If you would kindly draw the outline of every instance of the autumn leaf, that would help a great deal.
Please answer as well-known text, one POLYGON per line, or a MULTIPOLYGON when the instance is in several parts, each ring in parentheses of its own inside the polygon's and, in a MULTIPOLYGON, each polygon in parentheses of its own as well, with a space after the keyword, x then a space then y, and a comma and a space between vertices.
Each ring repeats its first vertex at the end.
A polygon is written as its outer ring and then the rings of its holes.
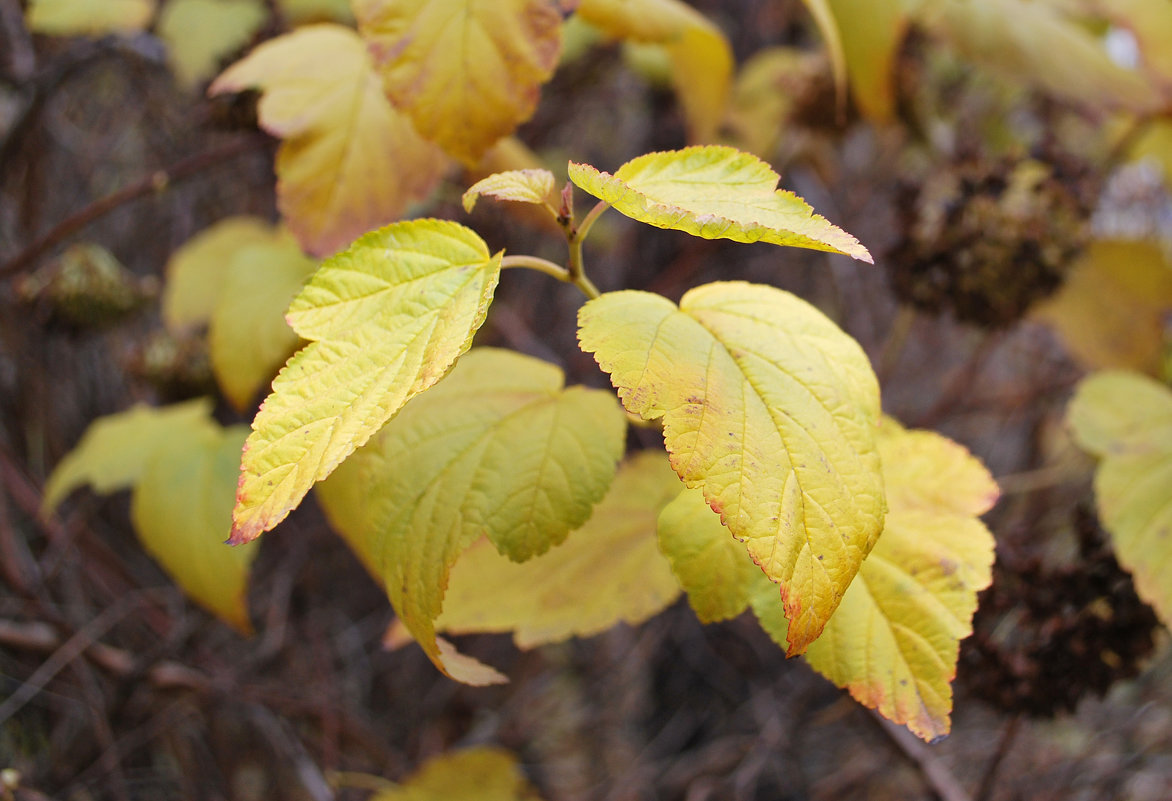
POLYGON ((250 41, 267 17, 267 10, 261 0, 171 0, 164 7, 158 23, 158 33, 167 45, 168 57, 181 83, 191 87, 214 74, 223 58, 238 50, 250 41))
POLYGON ((487 747, 476 747, 444 754, 428 761, 420 770, 398 786, 376 793, 369 801, 539 801, 538 796, 523 775, 514 757, 504 750, 487 747))
POLYGON ((211 418, 211 402, 202 399, 159 409, 142 406, 94 421, 75 448, 61 460, 46 484, 42 513, 50 514, 67 494, 88 483, 99 494, 133 488, 131 519, 144 547, 191 598, 245 634, 252 632, 246 602, 249 567, 256 554, 256 548, 232 549, 222 543, 230 527, 238 455, 246 433, 244 427, 222 428, 211 418))
POLYGON ((45 484, 42 508, 43 515, 51 514, 66 496, 88 483, 99 495, 133 487, 141 477, 150 456, 161 441, 175 431, 202 430, 210 424, 211 402, 205 398, 159 409, 141 405, 124 412, 100 418, 91 424, 80 441, 56 466, 45 484))
MULTIPOLYGON (((960 640, 972 633, 971 620, 977 606, 977 593, 991 583, 994 538, 976 517, 992 506, 998 495, 997 487, 983 466, 962 447, 930 431, 907 431, 891 419, 884 419, 879 440, 889 507, 884 531, 821 636, 805 654, 812 667, 863 703, 928 741, 949 733, 952 704, 951 682, 955 678, 960 640)), ((787 626, 775 588, 759 584, 753 589, 752 606, 764 629, 784 648, 787 626)))
POLYGON ((623 449, 626 419, 611 393, 577 387, 564 390, 562 372, 548 363, 508 351, 478 348, 461 359, 447 379, 409 404, 364 448, 350 457, 319 490, 319 497, 332 523, 385 587, 400 618, 436 665, 455 679, 476 683, 442 656, 435 639, 434 621, 439 616, 453 563, 474 542, 485 534, 497 551, 515 560, 525 560, 548 550, 585 522, 609 485, 623 449))
POLYGON ((1068 16, 1053 4, 1028 0, 937 0, 917 5, 917 17, 934 33, 947 41, 963 56, 998 70, 1012 78, 1032 83, 1054 96, 1076 103, 1097 107, 1145 111, 1154 110, 1159 102, 1153 87, 1143 75, 1118 65, 1109 57, 1103 44, 1077 20, 1068 16))
POLYGON ((425 197, 441 178, 447 163, 440 151, 419 137, 409 120, 394 109, 383 93, 363 40, 354 32, 336 24, 310 25, 264 43, 220 75, 208 89, 211 95, 257 88, 263 93, 257 110, 262 128, 283 140, 276 157, 278 207, 305 250, 317 256, 331 254, 362 233, 400 217, 409 204, 425 197))
POLYGON ((309 23, 330 22, 349 23, 353 22, 353 13, 350 4, 350 0, 276 0, 276 4, 286 19, 294 25, 303 25, 309 23))
POLYGON ((231 541, 246 542, 278 524, 316 482, 326 477, 339 463, 371 437, 407 400, 438 382, 470 345, 472 337, 483 321, 499 276, 501 254, 490 255, 484 242, 472 230, 448 221, 418 220, 393 224, 359 238, 349 249, 325 261, 291 305, 286 319, 297 333, 311 343, 292 357, 273 383, 273 391, 260 409, 245 447, 231 541))
POLYGON ((246 635, 252 633, 246 597, 250 567, 258 552, 256 543, 239 547, 228 547, 223 541, 231 526, 231 512, 235 494, 239 455, 247 433, 246 425, 222 429, 216 426, 185 437, 175 431, 159 441, 133 491, 130 517, 144 547, 191 598, 246 635))
POLYGON ((1166 97, 1172 90, 1172 3, 1155 0, 1076 0, 1077 5, 1087 12, 1092 13, 1130 32, 1136 39, 1142 59, 1144 69, 1162 84, 1166 97))
POLYGON ((131 33, 143 30, 148 26, 155 10, 155 0, 104 0, 97 2, 90 0, 30 0, 26 14, 26 23, 29 30, 35 33, 64 36, 83 35, 99 37, 110 33, 131 33))
POLYGON ((895 64, 899 49, 907 30, 909 19, 906 8, 906 0, 826 0, 836 30, 842 41, 845 73, 856 105, 865 117, 877 123, 892 122, 895 114, 895 64))
POLYGON ((472 211, 479 197, 486 196, 499 200, 536 204, 545 204, 556 217, 558 201, 553 174, 545 169, 524 169, 494 173, 475 183, 462 195, 462 203, 466 213, 472 211))
POLYGON ((706 146, 644 155, 624 164, 612 175, 585 164, 570 162, 569 177, 576 185, 633 219, 658 227, 684 231, 708 239, 725 238, 740 242, 764 242, 841 253, 869 263, 873 259, 854 237, 829 223, 794 193, 777 189, 779 175, 757 157, 726 146, 706 146))
POLYGON ((654 44, 663 46, 671 63, 673 83, 682 104, 687 122, 689 142, 700 144, 714 141, 727 104, 734 64, 731 46, 719 28, 689 5, 678 0, 581 0, 577 4, 577 16, 608 35, 630 41, 654 44))
POLYGON ((287 358, 295 351, 300 340, 283 318, 286 308, 317 264, 304 255, 289 232, 271 227, 254 218, 229 218, 205 230, 174 253, 168 265, 168 280, 164 295, 164 315, 173 330, 202 323, 209 323, 209 344, 213 371, 228 400, 239 410, 246 408, 260 388, 268 383, 287 358))
POLYGON ((885 504, 874 432, 879 418, 878 385, 860 346, 813 307, 794 296, 771 287, 731 282, 705 285, 687 292, 678 307, 655 294, 633 291, 609 293, 587 303, 579 313, 579 340, 611 378, 627 411, 648 420, 663 418, 665 442, 674 470, 689 487, 702 487, 707 501, 771 579, 780 583, 791 625, 790 654, 801 653, 821 631, 881 531, 885 504))
POLYGON ((664 610, 679 594, 680 588, 655 544, 656 517, 660 509, 683 489, 662 452, 644 451, 621 466, 606 496, 595 507, 590 519, 570 534, 565 542, 540 556, 518 564, 499 554, 486 539, 477 540, 459 559, 452 570, 442 612, 436 623, 437 630, 458 634, 476 632, 513 632, 516 644, 524 649, 573 637, 591 637, 622 621, 635 626, 664 610))
POLYGON ((841 101, 846 90, 847 70, 847 57, 844 51, 844 43, 835 14, 828 0, 801 0, 813 18, 829 52, 836 90, 841 101))
POLYGON ((541 85, 551 77, 561 48, 561 14, 552 0, 352 0, 360 31, 374 56, 387 97, 412 120, 420 134, 469 166, 474 166, 487 149, 531 116, 537 105, 541 85))
POLYGON ((1104 526, 1110 534, 1119 563, 1132 574, 1138 596, 1153 607, 1164 625, 1172 625, 1172 476, 1172 390, 1147 376, 1121 371, 1106 371, 1093 374, 1080 384, 1068 410, 1068 418, 1081 447, 1100 458, 1094 481, 1096 502, 1104 526))
POLYGON ((732 535, 705 501, 703 491, 685 490, 663 509, 658 522, 658 538, 661 550, 670 562, 672 571, 687 594, 689 604, 701 622, 710 623, 733 618, 744 612, 758 583, 763 581, 776 601, 777 588, 747 555, 745 549, 732 535))
POLYGON ((1157 374, 1162 367, 1167 338, 1167 322, 1172 311, 1172 267, 1158 242, 1151 241, 1099 240, 1092 243, 1071 269, 1063 285, 1053 297, 1041 303, 1031 314, 1057 329, 1070 353, 1082 363, 1093 368, 1122 368, 1157 374))

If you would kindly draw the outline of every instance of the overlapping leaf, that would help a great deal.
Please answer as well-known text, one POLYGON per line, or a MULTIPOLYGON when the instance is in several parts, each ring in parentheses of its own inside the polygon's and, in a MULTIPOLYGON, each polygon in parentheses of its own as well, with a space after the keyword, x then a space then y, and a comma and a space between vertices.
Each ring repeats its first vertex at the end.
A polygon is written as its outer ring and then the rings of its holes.
POLYGON ((472 231, 451 221, 418 220, 393 224, 360 238, 349 249, 325 261, 291 305, 287 319, 297 333, 312 342, 292 358, 273 383, 273 391, 257 415, 244 452, 232 537, 234 542, 248 541, 279 523, 312 486, 373 435, 407 400, 439 381, 470 345, 472 336, 483 321, 499 276, 500 255, 490 255, 484 242, 472 231))
POLYGON ((155 0, 104 0, 97 2, 90 0, 30 0, 26 14, 26 23, 30 31, 53 35, 81 35, 100 36, 111 33, 128 33, 143 30, 148 26, 155 10, 155 0))
POLYGON ((1159 244, 1152 241, 1100 240, 1092 243, 1070 272, 1062 287, 1054 297, 1042 303, 1033 314, 1059 330, 1068 350, 1079 360, 1090 367, 1131 369, 1153 374, 1161 370, 1166 343, 1166 325, 1172 310, 1172 267, 1159 244))
POLYGON ((239 409, 244 409, 298 346, 299 339, 284 319, 285 309, 317 264, 303 254, 289 232, 273 228, 254 218, 236 217, 217 223, 177 250, 168 264, 168 280, 163 299, 165 319, 173 329, 208 322, 210 352, 213 370, 226 396, 239 409))
POLYGON ((1119 563, 1132 573, 1137 594, 1153 607, 1165 625, 1172 625, 1172 390, 1148 377, 1123 371, 1107 371, 1094 374, 1080 385, 1067 413, 1080 446, 1101 458, 1095 477, 1095 495, 1100 516, 1110 535, 1119 563))
MULTIPOLYGON (((976 517, 990 507, 999 492, 985 469, 961 447, 931 432, 906 431, 891 420, 884 420, 880 441, 889 506, 885 529, 820 636, 804 655, 813 667, 864 704, 929 740, 949 732, 952 699, 950 683, 955 676, 960 639, 969 635, 978 592, 990 583, 993 554, 993 538, 976 517)), ((677 574, 699 615, 702 609, 719 610, 722 616, 736 615, 750 603, 764 628, 784 648, 789 630, 777 589, 734 546, 728 530, 706 509, 698 492, 689 491, 665 510, 659 534, 667 550, 685 548, 704 556, 709 570, 683 570, 673 561, 677 574)))
POLYGON ((463 195, 462 202, 466 212, 471 212, 480 196, 488 196, 495 199, 533 204, 546 204, 555 215, 557 213, 555 183, 554 175, 546 169, 522 169, 495 173, 473 184, 463 195))
POLYGON ((665 443, 675 472, 691 487, 702 487, 705 498, 771 579, 781 584, 790 622, 790 654, 801 653, 820 633, 882 529, 884 498, 874 431, 879 417, 878 383, 860 346, 813 307, 789 294, 770 287, 731 282, 705 285, 687 292, 678 307, 658 295, 632 291, 609 293, 587 303, 579 313, 580 343, 609 374, 627 411, 649 420, 663 418, 665 443))
POLYGON ((364 43, 355 32, 335 24, 310 25, 264 43, 220 75, 210 87, 210 95, 259 87, 263 94, 257 111, 264 130, 283 140, 276 159, 278 207, 306 251, 315 255, 331 254, 361 233, 398 218, 409 205, 431 191, 447 165, 440 151, 419 137, 408 119, 393 108, 383 93, 364 43))
POLYGON ((252 632, 246 602, 249 567, 256 554, 256 547, 230 548, 222 543, 230 526, 239 452, 246 432, 243 426, 223 429, 210 417, 211 403, 201 400, 156 410, 144 406, 94 421, 77 447, 62 460, 47 482, 44 503, 47 514, 71 491, 87 483, 101 494, 133 487, 131 517, 142 544, 190 597, 244 633, 252 632))
MULTIPOLYGON (((597 505, 588 521, 570 535, 563 544, 536 558, 517 564, 500 555, 487 540, 478 540, 460 558, 453 568, 437 630, 455 633, 513 631, 517 646, 527 648, 576 636, 591 637, 622 621, 635 626, 663 610, 679 595, 680 587, 656 547, 656 514, 683 489, 662 452, 642 452, 621 467, 607 494, 597 505)), ((743 548, 739 547, 741 559, 746 561, 743 548)))
POLYGON ((471 167, 494 142, 509 134, 535 111, 541 85, 551 77, 560 51, 561 14, 552 0, 353 0, 360 30, 374 55, 385 90, 396 106, 412 118, 419 133, 471 167))
POLYGON ((845 254, 870 263, 872 257, 854 237, 815 214, 810 206, 793 193, 777 189, 779 175, 757 157, 726 146, 704 146, 647 154, 625 163, 612 175, 585 164, 570 163, 569 176, 575 184, 630 217, 656 227, 674 229, 709 239, 724 238, 740 242, 766 242, 845 254))
POLYGON ((478 747, 444 754, 432 759, 400 785, 380 792, 371 797, 369 801, 538 801, 538 797, 521 772, 514 756, 498 748, 478 747))
POLYGON ((366 447, 349 458, 318 492, 331 521, 385 587, 399 616, 435 663, 452 677, 471 683, 484 683, 484 675, 446 658, 435 638, 434 621, 440 614, 452 564, 474 542, 485 534, 498 551, 517 561, 541 554, 587 520, 609 485, 623 448, 626 418, 609 392, 580 388, 562 389, 563 374, 554 366, 506 350, 476 349, 463 358, 446 380, 405 407, 366 447))
POLYGON ((690 6, 678 0, 581 0, 577 4, 577 16, 610 35, 631 41, 663 45, 671 62, 673 83, 683 106, 688 125, 689 142, 706 143, 714 140, 727 103, 734 63, 731 47, 721 31, 709 20, 690 6))
POLYGON ((249 42, 267 16, 267 11, 262 0, 171 0, 163 7, 158 26, 158 33, 167 45, 169 59, 181 83, 192 86, 214 74, 222 58, 230 55, 249 42))

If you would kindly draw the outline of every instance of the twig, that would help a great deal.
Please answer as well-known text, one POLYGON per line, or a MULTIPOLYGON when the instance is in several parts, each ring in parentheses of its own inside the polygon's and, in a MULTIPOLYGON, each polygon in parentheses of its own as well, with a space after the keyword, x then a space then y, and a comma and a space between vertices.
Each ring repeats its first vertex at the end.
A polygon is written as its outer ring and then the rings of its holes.
POLYGON ((973 801, 949 769, 932 752, 930 748, 905 729, 872 712, 873 717, 895 745, 918 767, 926 783, 941 801, 973 801))
POLYGON ((1016 737, 1022 716, 1015 714, 1008 722, 1000 737, 996 750, 982 777, 980 785, 975 797, 975 801, 986 801, 991 795, 997 774, 1003 760, 1016 737))
POLYGON ((63 220, 0 267, 0 279, 6 278, 22 270, 46 252, 88 224, 132 201, 153 193, 159 193, 176 183, 219 165, 267 143, 267 139, 257 135, 248 135, 230 141, 218 147, 182 159, 166 169, 158 170, 128 186, 94 202, 63 220))

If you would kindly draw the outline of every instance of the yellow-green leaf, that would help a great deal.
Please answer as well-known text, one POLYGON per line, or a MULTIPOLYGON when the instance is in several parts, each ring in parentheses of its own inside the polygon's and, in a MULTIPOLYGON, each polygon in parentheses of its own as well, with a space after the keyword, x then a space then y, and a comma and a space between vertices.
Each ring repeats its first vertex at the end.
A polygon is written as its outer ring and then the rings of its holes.
POLYGON ((1096 107, 1123 108, 1139 111, 1152 110, 1158 106, 1159 100, 1152 84, 1141 74, 1118 65, 1109 57, 1103 44, 1077 20, 1067 16, 1052 4, 1033 0, 938 0, 920 5, 919 15, 931 30, 952 44, 963 56, 996 69, 1012 78, 1029 82, 1060 98, 1096 107))
POLYGON ((837 32, 841 38, 846 71, 855 103, 864 116, 873 121, 883 123, 892 121, 895 111, 895 59, 907 29, 908 17, 905 6, 906 0, 827 0, 837 32))
POLYGON ((180 82, 188 86, 193 86, 214 74, 222 59, 247 44, 268 16, 262 0, 171 0, 163 7, 158 26, 158 33, 167 45, 169 59, 180 82))
POLYGON ((235 255, 209 326, 209 345, 213 371, 226 396, 237 409, 245 410, 261 387, 266 385, 297 347, 300 340, 284 319, 284 312, 305 281, 317 266, 315 261, 303 255, 296 241, 285 232, 277 232, 271 241, 244 246, 235 255))
POLYGON ((515 758, 509 752, 484 746, 445 754, 434 758, 399 786, 382 791, 371 797, 369 801, 538 801, 538 797, 521 772, 515 758))
POLYGON ((664 610, 679 594, 680 588, 656 546, 655 528, 658 511, 682 490, 662 451, 639 453, 620 468, 606 496, 595 507, 592 516, 561 545, 529 561, 517 564, 500 555, 485 538, 477 541, 458 559, 451 573, 442 613, 436 623, 437 630, 455 633, 512 631, 517 645, 524 649, 573 637, 591 637, 622 621, 635 626, 664 610))
POLYGON ((542 84, 551 77, 559 56, 561 15, 553 0, 352 0, 360 30, 374 55, 385 90, 395 106, 410 116, 419 132, 455 157, 472 167, 489 147, 533 114, 542 84))
POLYGON ((232 549, 223 543, 230 527, 239 452, 245 436, 244 426, 224 430, 211 417, 212 403, 202 399, 159 409, 141 406, 93 421, 78 445, 59 463, 46 484, 43 511, 48 515, 70 491, 88 483, 99 494, 133 488, 131 519, 142 544, 190 597, 244 633, 252 632, 245 601, 249 566, 255 555, 255 548, 232 549))
POLYGON ((297 346, 300 340, 284 320, 285 309, 317 264, 303 254, 294 238, 286 231, 272 227, 254 218, 234 217, 215 224, 176 250, 168 264, 168 279, 163 298, 164 316, 172 330, 205 322, 209 323, 209 344, 213 370, 224 393, 237 409, 245 409, 261 386, 266 384, 297 346))
POLYGON ((353 14, 350 4, 350 0, 277 0, 277 6, 288 21, 294 25, 300 25, 317 22, 330 22, 349 23, 353 21, 353 14))
POLYGON ((844 52, 844 42, 836 16, 828 0, 803 0, 803 3, 814 19, 829 52, 836 89, 840 99, 846 90, 847 68, 847 58, 844 52))
POLYGON ((1153 607, 1165 625, 1172 625, 1172 390, 1146 376, 1119 370, 1093 374, 1080 385, 1067 413, 1080 446, 1101 458, 1095 477, 1095 495, 1100 517, 1111 537, 1119 563, 1132 573, 1137 594, 1153 607))
POLYGON ((167 264, 167 276, 162 298, 162 315, 168 328, 176 332, 185 328, 202 325, 209 321, 220 298, 224 282, 231 269, 234 255, 246 245, 269 241, 273 235, 272 226, 257 217, 237 216, 224 219, 199 232, 173 253, 167 264))
POLYGON ((673 82, 683 107, 688 126, 688 138, 691 143, 706 143, 714 141, 726 107, 734 65, 731 47, 719 28, 689 5, 678 0, 581 0, 577 5, 577 16, 609 35, 628 40, 663 45, 671 62, 673 82))
POLYGON ((626 163, 612 175, 585 164, 569 163, 569 176, 575 184, 630 217, 653 226, 684 231, 703 238, 725 238, 740 242, 767 242, 846 254, 863 261, 872 262, 870 254, 854 237, 815 214, 809 205, 793 193, 777 189, 779 175, 757 157, 726 146, 706 146, 646 154, 626 163))
POLYGON ((30 0, 26 16, 26 24, 31 32, 55 35, 77 35, 100 36, 111 33, 130 33, 143 30, 148 26, 155 9, 155 0, 58 0, 30 0))
POLYGON ((1081 0, 1077 4, 1085 9, 1129 31, 1135 36, 1145 69, 1163 84, 1166 93, 1172 89, 1172 4, 1164 0, 1081 0))
POLYGON ((439 653, 433 622, 440 614, 452 564, 474 541, 486 534, 498 551, 518 560, 539 555, 589 519, 593 507, 605 494, 623 449, 626 418, 610 393, 578 387, 563 390, 563 373, 552 365, 509 351, 476 348, 462 359, 445 381, 407 405, 367 446, 350 458, 319 489, 319 497, 331 521, 385 587, 400 618, 438 667, 459 680, 473 681, 439 653))
POLYGON ((1172 268, 1159 243, 1152 241, 1100 240, 1092 243, 1072 269, 1058 293, 1038 306, 1033 314, 1058 330, 1068 350, 1081 362, 1093 368, 1125 368, 1157 375, 1162 367, 1169 316, 1172 312, 1172 268))
POLYGON ((556 215, 558 201, 553 174, 545 169, 521 169, 492 174, 472 185, 463 195, 462 202, 466 212, 471 212, 480 196, 488 196, 495 199, 534 204, 545 204, 556 215))
POLYGON ((100 418, 91 424, 78 444, 59 462, 46 482, 42 508, 44 514, 50 514, 68 494, 88 483, 95 492, 105 494, 132 487, 140 478, 151 455, 160 442, 179 432, 203 431, 212 426, 210 415, 212 404, 205 398, 159 409, 140 405, 124 412, 100 418))
POLYGON ((257 554, 258 542, 233 548, 223 542, 231 525, 231 513, 235 492, 239 454, 248 430, 244 425, 223 429, 213 425, 198 431, 170 432, 158 440, 134 489, 130 515, 144 549, 157 560, 188 596, 246 635, 252 632, 246 597, 250 567, 257 554))
POLYGON ((353 30, 335 24, 310 25, 264 43, 219 76, 208 90, 212 95, 258 87, 263 93, 257 110, 263 129, 283 140, 276 157, 278 207, 306 251, 319 256, 334 252, 361 233, 400 217, 409 204, 426 196, 442 176, 447 161, 436 148, 419 137, 408 119, 393 108, 383 93, 364 43, 353 30))
MULTIPOLYGON (((971 618, 977 607, 977 593, 990 584, 995 541, 977 517, 995 502, 999 492, 988 472, 964 448, 930 431, 906 431, 893 420, 885 419, 879 440, 889 505, 884 531, 819 639, 811 645, 805 656, 812 666, 859 701, 929 741, 949 733, 952 704, 951 682, 955 677, 960 640, 971 634, 971 618)), ((775 589, 758 586, 751 602, 764 627, 779 644, 785 643, 785 623, 775 589)))
POLYGON ((689 487, 703 487, 705 498, 771 579, 781 584, 790 621, 790 654, 801 653, 819 634, 881 531, 885 500, 874 433, 879 417, 878 384, 861 347, 815 308, 788 293, 766 286, 730 282, 704 285, 687 292, 678 307, 658 295, 633 291, 609 293, 587 303, 579 313, 579 341, 609 375, 628 411, 647 420, 663 418, 665 443, 674 469, 689 487))
POLYGON ((737 542, 706 502, 701 490, 685 490, 663 509, 658 522, 658 537, 661 550, 669 561, 673 572, 686 592, 690 605, 703 624, 732 618, 742 613, 749 604, 752 591, 759 581, 765 581, 776 599, 777 587, 767 580, 760 568, 747 558, 745 548, 737 542))
POLYGON ((349 249, 325 261, 291 305, 286 319, 298 334, 312 342, 292 358, 273 382, 273 390, 257 415, 244 452, 232 537, 234 542, 249 541, 281 521, 316 481, 320 481, 391 418, 407 400, 438 382, 470 345, 472 337, 483 321, 500 274, 500 254, 491 256, 484 242, 472 230, 448 221, 417 220, 392 224, 359 238, 349 249))

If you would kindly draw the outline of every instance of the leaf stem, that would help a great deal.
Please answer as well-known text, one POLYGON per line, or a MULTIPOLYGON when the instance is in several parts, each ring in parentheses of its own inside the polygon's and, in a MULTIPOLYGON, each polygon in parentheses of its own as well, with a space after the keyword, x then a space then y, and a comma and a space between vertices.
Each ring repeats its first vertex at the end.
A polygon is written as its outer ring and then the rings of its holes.
POLYGON ((584 240, 596 221, 610 206, 608 202, 600 200, 587 214, 583 219, 581 224, 577 229, 577 240, 584 240))
POLYGON ((539 257, 527 255, 507 255, 502 258, 501 265, 502 269, 521 267, 535 270, 544 273, 564 282, 573 283, 570 272, 564 267, 553 262, 539 257))
POLYGON ((582 245, 582 237, 577 231, 570 229, 567 233, 567 237, 569 249, 569 258, 567 266, 568 280, 580 289, 588 298, 593 299, 599 297, 601 293, 586 275, 583 268, 582 245))

